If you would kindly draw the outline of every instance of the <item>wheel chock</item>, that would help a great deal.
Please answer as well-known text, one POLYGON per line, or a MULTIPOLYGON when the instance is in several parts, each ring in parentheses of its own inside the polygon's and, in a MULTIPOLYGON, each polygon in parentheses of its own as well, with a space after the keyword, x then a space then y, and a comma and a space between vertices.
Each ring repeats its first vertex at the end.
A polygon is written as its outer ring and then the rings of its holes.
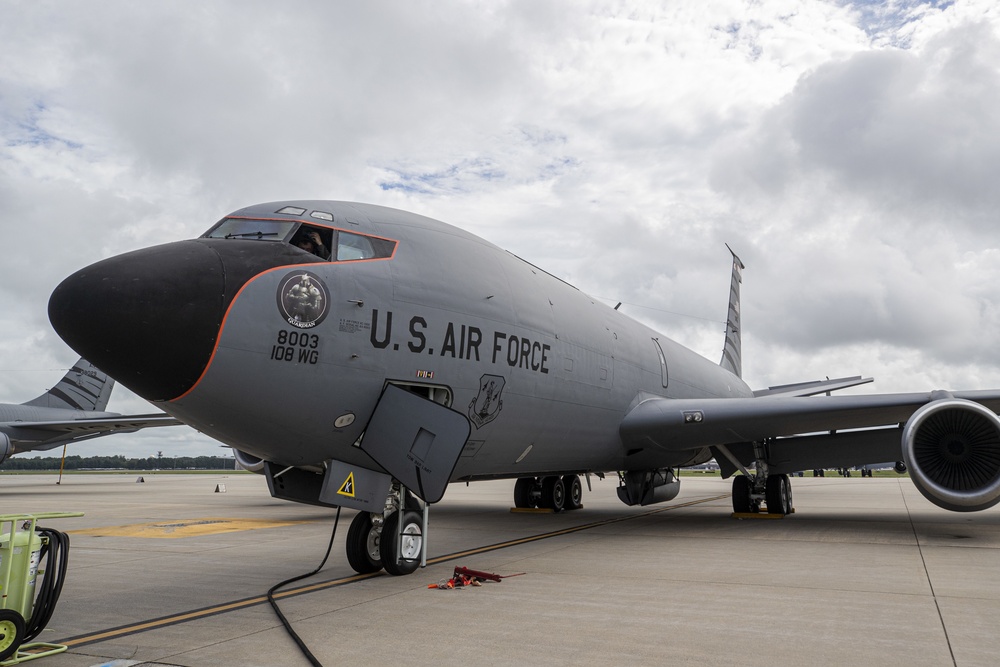
POLYGON ((510 513, 554 513, 555 510, 548 508, 521 508, 514 507, 510 508, 510 513))
POLYGON ((141 476, 136 479, 136 483, 143 483, 145 482, 144 477, 141 476))
MULTIPOLYGON (((748 513, 732 512, 730 518, 739 519, 783 519, 786 515, 775 513, 760 512, 758 513, 748 513)), ((795 512, 794 507, 788 514, 792 514, 795 512)))
POLYGON ((214 492, 217 493, 224 493, 226 492, 226 488, 225 484, 217 484, 214 492))

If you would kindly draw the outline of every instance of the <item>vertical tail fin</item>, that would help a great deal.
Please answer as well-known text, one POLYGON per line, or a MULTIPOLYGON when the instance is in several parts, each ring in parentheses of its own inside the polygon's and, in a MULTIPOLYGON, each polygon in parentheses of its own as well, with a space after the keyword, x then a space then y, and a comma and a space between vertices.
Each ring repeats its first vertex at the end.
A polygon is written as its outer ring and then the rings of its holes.
POLYGON ((82 357, 67 373, 56 386, 40 396, 23 404, 31 406, 74 409, 92 411, 105 411, 115 381, 82 357))
POLYGON ((740 286, 742 282, 742 271, 745 267, 741 260, 727 244, 733 260, 731 285, 726 328, 726 338, 720 366, 731 372, 738 377, 742 377, 741 345, 740 304, 740 286))

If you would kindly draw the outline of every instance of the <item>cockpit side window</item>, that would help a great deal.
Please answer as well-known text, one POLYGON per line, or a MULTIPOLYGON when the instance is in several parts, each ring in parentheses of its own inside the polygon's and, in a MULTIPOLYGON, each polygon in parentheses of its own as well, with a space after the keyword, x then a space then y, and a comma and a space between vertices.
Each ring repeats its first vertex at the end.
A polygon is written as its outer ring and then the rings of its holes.
POLYGON ((326 228, 310 225, 302 224, 292 238, 291 244, 301 249, 311 253, 322 259, 327 260, 331 259, 331 249, 333 245, 333 230, 326 228))
POLYGON ((336 257, 337 261, 368 259, 374 258, 376 254, 370 239, 364 236, 359 235, 346 232, 338 232, 337 253, 336 257))

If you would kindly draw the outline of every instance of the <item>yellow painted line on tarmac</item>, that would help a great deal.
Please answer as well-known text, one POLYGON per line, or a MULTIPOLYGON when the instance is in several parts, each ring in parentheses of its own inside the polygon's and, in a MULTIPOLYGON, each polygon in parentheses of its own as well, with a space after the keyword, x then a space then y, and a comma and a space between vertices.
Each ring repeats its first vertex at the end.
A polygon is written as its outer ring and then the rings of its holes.
MULTIPOLYGON (((161 628, 262 604, 267 602, 266 594, 210 607, 110 629, 61 641, 59 643, 71 648, 161 628)), ((280 599, 300 594, 321 588, 328 588, 384 575, 380 572, 369 574, 360 574, 326 582, 320 585, 307 586, 274 593, 274 599, 280 599)))
POLYGON ((311 521, 295 520, 280 521, 257 519, 201 518, 197 519, 155 522, 117 526, 71 530, 66 532, 73 534, 101 537, 121 537, 167 539, 212 535, 295 525, 307 523, 311 521))
POLYGON ((434 564, 500 549, 573 533, 656 514, 689 507, 730 497, 729 493, 716 496, 695 500, 684 503, 662 507, 634 515, 627 515, 603 520, 564 529, 481 547, 436 558, 427 560, 428 565, 434 564))
MULTIPOLYGON (((195 610, 60 640, 58 643, 73 648, 187 622, 267 603, 266 594, 253 597, 195 610)), ((428 565, 437 564, 488 552, 612 524, 728 498, 729 493, 647 511, 639 514, 622 516, 485 546, 442 556, 428 560, 428 565)), ((382 572, 359 574, 295 588, 275 593, 274 598, 280 599, 336 587, 386 575, 382 572)), ((309 523, 304 521, 285 523, 309 523)), ((267 522, 278 524, 282 522, 267 522)))

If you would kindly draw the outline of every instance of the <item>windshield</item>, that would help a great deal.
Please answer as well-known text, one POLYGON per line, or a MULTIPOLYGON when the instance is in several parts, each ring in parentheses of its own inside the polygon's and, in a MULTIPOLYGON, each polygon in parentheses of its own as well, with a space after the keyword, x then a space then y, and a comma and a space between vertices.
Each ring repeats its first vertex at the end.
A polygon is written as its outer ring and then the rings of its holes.
POLYGON ((262 220, 231 218, 227 218, 204 235, 203 238, 222 238, 229 239, 236 238, 273 241, 285 241, 297 223, 290 221, 262 220))
POLYGON ((323 225, 310 224, 306 222, 232 217, 224 219, 201 237, 211 239, 229 239, 283 242, 328 261, 350 261, 392 258, 397 242, 389 239, 343 231, 323 225))

